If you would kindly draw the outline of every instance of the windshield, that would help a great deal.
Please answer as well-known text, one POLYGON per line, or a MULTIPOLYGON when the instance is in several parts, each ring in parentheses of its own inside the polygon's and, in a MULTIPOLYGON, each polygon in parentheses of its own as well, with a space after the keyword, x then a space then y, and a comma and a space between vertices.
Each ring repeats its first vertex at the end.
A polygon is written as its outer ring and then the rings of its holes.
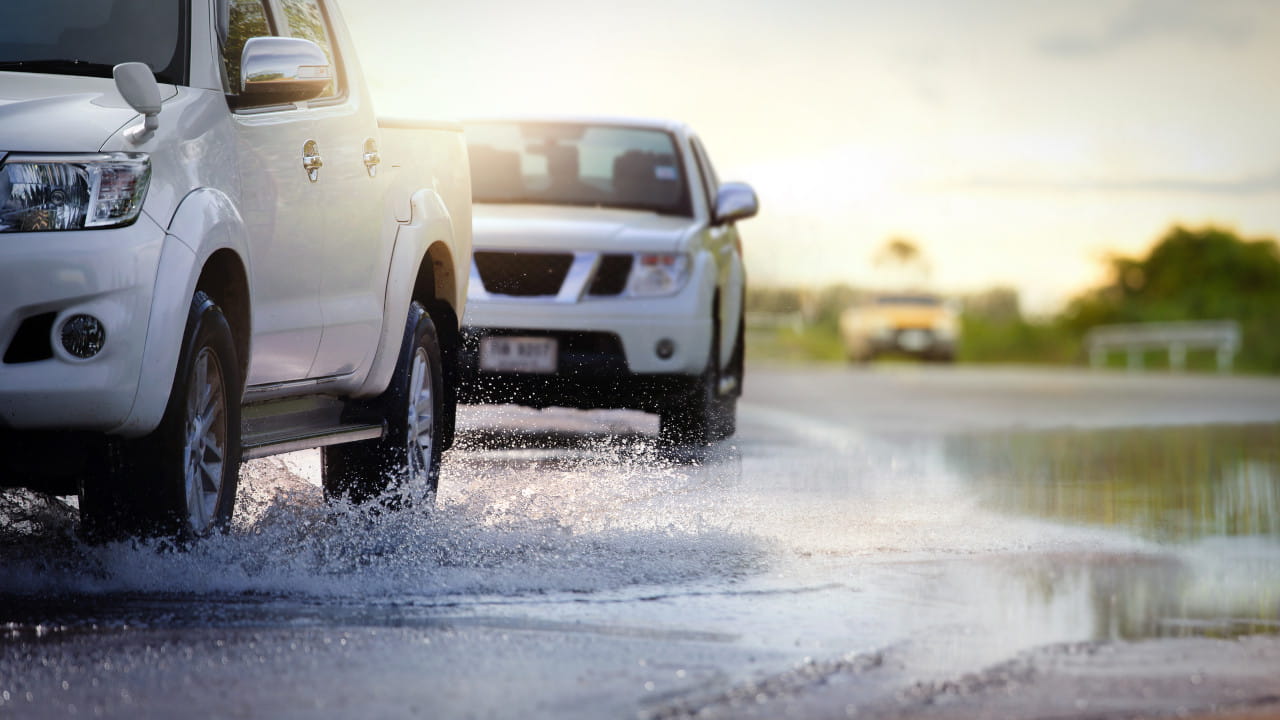
POLYGON ((612 207, 646 210, 664 214, 693 215, 685 177, 673 136, 665 131, 624 126, 563 123, 470 123, 466 130, 472 172, 473 200, 478 203, 523 203, 612 207))
POLYGON ((1 0, 0 5, 0 70, 87 76, 110 78, 115 64, 133 61, 146 63, 162 83, 187 84, 187 0, 1 0))

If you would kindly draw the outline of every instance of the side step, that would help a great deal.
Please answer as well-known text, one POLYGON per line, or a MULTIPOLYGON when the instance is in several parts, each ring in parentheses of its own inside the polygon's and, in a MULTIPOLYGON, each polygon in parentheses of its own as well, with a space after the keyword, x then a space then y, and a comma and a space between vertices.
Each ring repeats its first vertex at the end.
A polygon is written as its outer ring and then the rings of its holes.
POLYGON ((350 442, 381 438, 384 432, 383 423, 342 422, 344 403, 332 398, 319 396, 267 402, 243 406, 241 427, 242 461, 288 452, 350 442))

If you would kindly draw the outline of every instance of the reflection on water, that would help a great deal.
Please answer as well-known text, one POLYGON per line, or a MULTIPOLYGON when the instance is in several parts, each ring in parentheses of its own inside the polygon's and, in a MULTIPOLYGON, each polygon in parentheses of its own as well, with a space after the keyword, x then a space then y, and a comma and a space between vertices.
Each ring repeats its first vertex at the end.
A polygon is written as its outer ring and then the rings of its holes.
POLYGON ((980 583, 982 596, 992 598, 991 612, 1008 618, 1039 607, 1034 623, 1042 627, 1059 623, 1085 633, 1083 639, 1108 640, 1194 635, 1223 637, 1280 632, 1280 425, 1022 432, 996 436, 961 436, 946 440, 946 456, 986 507, 1001 513, 1039 517, 1053 522, 1109 528, 1151 543, 1151 553, 1102 553, 1095 555, 1036 555, 999 561, 980 583))
POLYGON ((946 442, 950 463, 970 480, 986 506, 999 511, 1039 516, 1055 520, 1123 528, 1147 539, 1164 542, 1183 542, 1209 537, 1267 536, 1280 539, 1280 425, 1263 425, 1028 432, 995 436, 960 436, 946 442))
POLYGON ((1186 555, 1104 553, 1080 555, 1059 554, 1010 558, 978 569, 966 568, 975 606, 983 607, 989 623, 1023 636, 1041 637, 1053 642, 1136 640, 1150 638, 1201 636, 1226 638, 1280 632, 1280 561, 1274 551, 1259 552, 1262 548, 1235 548, 1227 554, 1217 552, 1223 548, 1201 549, 1186 555))

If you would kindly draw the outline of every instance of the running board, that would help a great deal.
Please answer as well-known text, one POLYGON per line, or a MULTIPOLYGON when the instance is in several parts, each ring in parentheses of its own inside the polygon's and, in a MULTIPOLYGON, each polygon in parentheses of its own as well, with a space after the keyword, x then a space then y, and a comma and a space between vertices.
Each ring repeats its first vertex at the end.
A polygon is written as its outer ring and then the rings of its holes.
POLYGON ((382 438, 384 431, 382 423, 343 421, 342 417, 345 406, 341 401, 326 396, 316 396, 246 405, 242 410, 241 445, 241 460, 248 460, 288 452, 344 443, 382 438))

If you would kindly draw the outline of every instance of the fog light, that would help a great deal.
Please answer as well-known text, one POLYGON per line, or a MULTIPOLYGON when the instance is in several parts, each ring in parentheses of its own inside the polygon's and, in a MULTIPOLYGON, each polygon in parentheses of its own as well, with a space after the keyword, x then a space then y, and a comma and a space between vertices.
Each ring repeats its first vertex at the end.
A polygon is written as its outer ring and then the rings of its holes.
POLYGON ((62 326, 60 336, 62 345, 67 352, 77 358, 86 359, 90 358, 101 352, 105 343, 105 327, 97 318, 83 314, 78 314, 67 319, 62 326))
POLYGON ((675 351, 675 343, 670 339, 665 338, 658 341, 655 347, 655 352, 658 358, 665 360, 671 358, 675 351))

